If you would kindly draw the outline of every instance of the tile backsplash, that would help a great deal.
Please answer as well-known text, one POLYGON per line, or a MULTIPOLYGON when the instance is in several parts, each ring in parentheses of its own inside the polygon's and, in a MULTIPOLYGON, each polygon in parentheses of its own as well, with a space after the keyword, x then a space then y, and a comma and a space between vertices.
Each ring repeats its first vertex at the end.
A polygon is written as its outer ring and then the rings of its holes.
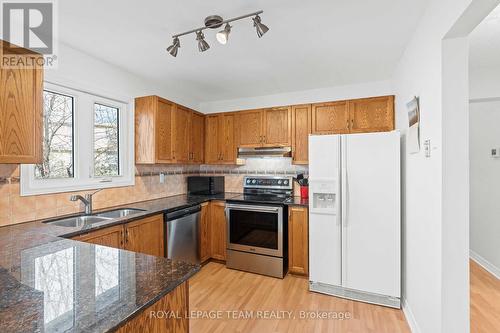
MULTIPOLYGON (((156 165, 152 166, 144 165, 136 166, 135 186, 106 189, 95 195, 93 204, 95 209, 101 209, 136 202, 149 200, 186 193, 187 189, 186 178, 190 175, 225 175, 226 192, 242 192, 243 176, 248 175, 287 175, 294 176, 299 173, 308 173, 308 167, 291 165, 291 158, 274 158, 270 159, 247 159, 245 165, 237 166, 193 165, 156 165), (165 183, 160 184, 159 173, 165 173, 165 183)), ((7 225, 79 212, 84 209, 79 202, 72 202, 68 200, 71 194, 85 194, 93 191, 82 191, 21 197, 19 186, 20 178, 18 165, 0 164, 0 225, 7 225)))

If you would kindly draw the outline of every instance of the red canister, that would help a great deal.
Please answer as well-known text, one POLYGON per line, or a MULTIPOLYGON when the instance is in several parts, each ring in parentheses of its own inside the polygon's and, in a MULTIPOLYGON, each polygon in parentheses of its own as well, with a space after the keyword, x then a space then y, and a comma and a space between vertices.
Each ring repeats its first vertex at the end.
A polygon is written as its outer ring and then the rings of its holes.
POLYGON ((308 186, 300 186, 300 194, 302 199, 308 199, 308 186))

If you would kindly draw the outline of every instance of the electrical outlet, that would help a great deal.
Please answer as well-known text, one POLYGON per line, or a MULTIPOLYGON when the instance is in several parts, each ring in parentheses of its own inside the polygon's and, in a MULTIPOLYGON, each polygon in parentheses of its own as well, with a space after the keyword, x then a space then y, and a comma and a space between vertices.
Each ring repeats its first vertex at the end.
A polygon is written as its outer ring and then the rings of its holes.
POLYGON ((432 140, 428 139, 424 141, 424 149, 426 159, 431 157, 431 141, 432 140))
POLYGON ((164 173, 160 173, 159 176, 160 180, 160 184, 166 183, 165 182, 165 175, 164 173))

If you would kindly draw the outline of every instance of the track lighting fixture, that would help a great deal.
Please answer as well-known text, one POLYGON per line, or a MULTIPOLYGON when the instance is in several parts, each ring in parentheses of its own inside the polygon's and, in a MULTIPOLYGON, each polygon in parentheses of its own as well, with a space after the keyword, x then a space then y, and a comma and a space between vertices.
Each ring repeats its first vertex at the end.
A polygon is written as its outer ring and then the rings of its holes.
POLYGON ((203 52, 209 49, 210 47, 208 43, 204 40, 204 35, 202 31, 199 31, 195 34, 197 34, 196 40, 198 41, 198 48, 200 52, 203 52))
POLYGON ((227 43, 232 26, 228 23, 235 21, 254 16, 252 19, 259 38, 263 36, 269 29, 267 26, 262 23, 259 15, 264 12, 261 10, 256 12, 225 20, 220 16, 216 15, 208 16, 204 22, 205 26, 178 34, 172 36, 174 42, 166 50, 174 57, 176 57, 180 46, 179 37, 196 32, 196 39, 198 42, 198 51, 203 52, 210 48, 209 44, 205 41, 205 37, 202 31, 209 28, 212 29, 216 29, 225 24, 224 29, 218 32, 216 36, 217 41, 223 45, 227 43))
POLYGON ((216 37, 219 43, 224 45, 227 43, 229 35, 231 31, 231 27, 228 22, 226 25, 224 29, 220 31, 216 34, 216 37))
POLYGON ((178 38, 177 37, 173 39, 173 44, 171 45, 167 48, 167 52, 169 52, 173 57, 177 57, 176 56, 178 52, 179 47, 180 49, 180 42, 178 38))
POLYGON ((269 29, 267 26, 261 23, 261 19, 259 15, 255 15, 257 16, 254 19, 253 17, 254 25, 254 26, 256 29, 258 37, 261 38, 269 29))

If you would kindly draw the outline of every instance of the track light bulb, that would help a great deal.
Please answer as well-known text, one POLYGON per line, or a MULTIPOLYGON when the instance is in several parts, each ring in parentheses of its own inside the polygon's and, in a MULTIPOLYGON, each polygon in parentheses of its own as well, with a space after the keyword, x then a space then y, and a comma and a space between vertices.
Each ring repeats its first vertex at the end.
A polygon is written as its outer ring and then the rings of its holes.
POLYGON ((219 43, 224 45, 227 43, 229 35, 231 31, 231 26, 227 22, 224 29, 220 31, 216 34, 216 39, 217 39, 219 43))
POLYGON ((202 31, 200 31, 196 32, 197 35, 196 39, 198 42, 198 48, 200 52, 203 52, 209 49, 210 47, 208 43, 204 40, 204 35, 202 31))
POLYGON ((260 39, 269 29, 267 26, 261 23, 261 19, 259 15, 256 15, 254 19, 253 17, 254 26, 256 29, 257 34, 260 39))
POLYGON ((179 47, 180 49, 180 42, 178 38, 177 37, 173 39, 173 44, 171 45, 167 48, 167 52, 169 52, 173 57, 177 57, 176 56, 178 52, 179 47))

